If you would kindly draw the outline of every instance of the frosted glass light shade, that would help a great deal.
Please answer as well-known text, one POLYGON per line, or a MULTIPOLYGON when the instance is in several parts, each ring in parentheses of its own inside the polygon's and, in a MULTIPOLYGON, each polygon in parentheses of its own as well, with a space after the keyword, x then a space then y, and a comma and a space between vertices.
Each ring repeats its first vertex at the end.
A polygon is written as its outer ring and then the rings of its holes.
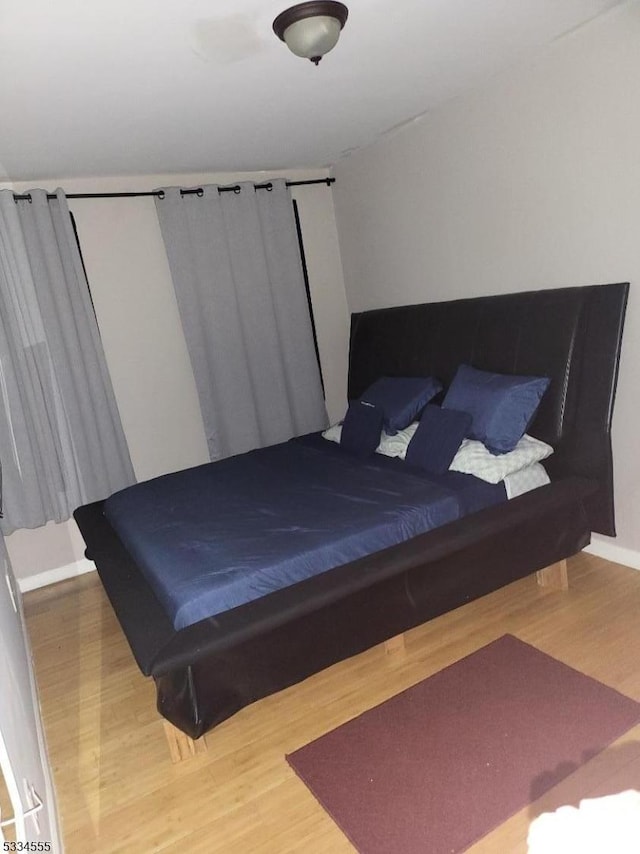
POLYGON ((321 57, 332 49, 337 43, 340 35, 341 25, 337 19, 329 16, 316 16, 302 19, 290 25, 284 32, 284 41, 292 52, 296 55, 303 58, 321 57))
POLYGON ((349 14, 346 5, 335 0, 310 0, 310 2, 301 3, 287 9, 278 15, 273 23, 273 29, 278 38, 285 42, 291 51, 297 56, 309 59, 317 65, 323 55, 335 47, 349 14))

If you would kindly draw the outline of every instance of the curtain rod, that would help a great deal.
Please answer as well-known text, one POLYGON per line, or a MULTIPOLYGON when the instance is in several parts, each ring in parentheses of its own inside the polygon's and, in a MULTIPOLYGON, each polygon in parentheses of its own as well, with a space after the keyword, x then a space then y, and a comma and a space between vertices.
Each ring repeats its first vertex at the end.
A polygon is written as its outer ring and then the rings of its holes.
MULTIPOLYGON (((164 190, 156 190, 154 191, 125 192, 85 193, 72 193, 66 194, 68 199, 111 198, 154 197, 164 198, 164 190)), ((320 184, 324 184, 328 187, 335 182, 335 178, 325 178, 285 182, 287 187, 320 184)), ((218 192, 229 192, 240 193, 241 187, 236 183, 235 185, 218 187, 218 192)), ((202 188, 180 190, 181 195, 194 195, 203 196, 202 188)), ((262 189, 271 190, 273 186, 272 182, 268 182, 254 185, 255 190, 262 189)), ((15 200, 24 200, 31 201, 31 195, 27 194, 14 194, 15 200)), ((56 199, 55 193, 47 193, 47 199, 56 199)))

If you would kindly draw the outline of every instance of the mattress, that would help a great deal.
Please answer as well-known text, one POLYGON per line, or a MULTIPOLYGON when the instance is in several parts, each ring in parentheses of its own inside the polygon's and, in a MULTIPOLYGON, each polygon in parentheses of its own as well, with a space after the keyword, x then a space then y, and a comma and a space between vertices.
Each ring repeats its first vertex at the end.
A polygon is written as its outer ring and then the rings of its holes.
POLYGON ((177 630, 234 608, 322 572, 386 548, 506 499, 503 485, 489 485, 473 477, 451 472, 434 478, 400 461, 376 455, 361 461, 315 435, 160 477, 125 489, 105 501, 105 515, 149 583, 177 630))

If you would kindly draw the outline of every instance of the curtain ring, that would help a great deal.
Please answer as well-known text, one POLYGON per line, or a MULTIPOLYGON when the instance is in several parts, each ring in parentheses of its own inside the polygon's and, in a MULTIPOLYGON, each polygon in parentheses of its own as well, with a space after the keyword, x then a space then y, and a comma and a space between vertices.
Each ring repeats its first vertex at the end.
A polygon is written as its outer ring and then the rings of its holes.
POLYGON ((265 185, 265 189, 269 192, 271 192, 273 189, 273 184, 270 182, 269 182, 265 185))
POLYGON ((241 188, 239 185, 235 185, 233 188, 233 189, 234 194, 240 194, 241 192, 241 188))
POLYGON ((31 193, 26 193, 26 198, 29 204, 32 204, 33 201, 31 193))
POLYGON ((159 190, 157 193, 157 199, 158 197, 161 201, 162 200, 165 198, 165 194, 164 190, 159 190))
POLYGON ((200 198, 201 198, 204 196, 204 192, 203 188, 198 188, 196 191, 196 196, 200 198))

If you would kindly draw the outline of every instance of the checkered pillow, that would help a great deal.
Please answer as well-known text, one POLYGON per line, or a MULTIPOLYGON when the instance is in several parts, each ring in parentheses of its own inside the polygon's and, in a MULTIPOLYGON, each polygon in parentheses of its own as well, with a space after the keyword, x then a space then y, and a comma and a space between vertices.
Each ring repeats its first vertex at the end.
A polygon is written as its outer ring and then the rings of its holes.
MULTIPOLYGON (((410 442, 418 427, 417 420, 402 430, 397 431, 394 435, 389 435, 383 430, 381 434, 380 442, 376 450, 377 453, 390 457, 396 457, 404 460, 410 442)), ((333 442, 340 443, 341 439, 342 423, 338 423, 330 427, 322 433, 323 438, 333 442)))
POLYGON ((553 453, 553 448, 540 440, 525 434, 511 452, 494 456, 480 441, 464 439, 450 466, 450 470, 473 475, 487 482, 495 484, 505 479, 509 475, 546 458, 553 453))
POLYGON ((504 480, 504 484, 508 500, 539 487, 550 483, 550 478, 541 463, 535 463, 507 476, 504 480))

